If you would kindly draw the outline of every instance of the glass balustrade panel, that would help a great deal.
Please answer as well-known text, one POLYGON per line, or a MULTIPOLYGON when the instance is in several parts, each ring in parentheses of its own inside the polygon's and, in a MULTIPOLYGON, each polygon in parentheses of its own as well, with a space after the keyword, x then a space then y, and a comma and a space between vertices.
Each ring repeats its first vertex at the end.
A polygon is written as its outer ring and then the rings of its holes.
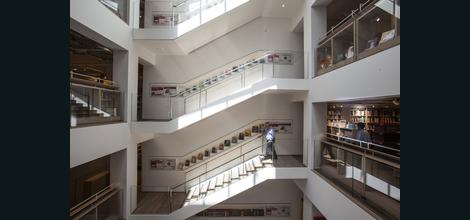
POLYGON ((326 72, 330 69, 333 64, 332 56, 332 43, 331 39, 329 39, 321 44, 316 50, 317 58, 316 62, 317 64, 317 73, 316 75, 318 76, 326 72))
POLYGON ((358 25, 358 46, 359 58, 369 55, 377 50, 382 50, 388 48, 395 38, 397 34, 396 31, 396 20, 394 14, 394 6, 393 1, 387 0, 379 0, 372 4, 364 10, 365 14, 361 15, 358 19, 357 23, 358 25))
POLYGON ((103 88, 84 86, 86 85, 70 84, 70 113, 71 117, 70 126, 75 127, 80 125, 95 124, 99 124, 122 121, 121 114, 121 93, 117 90, 111 90, 103 88))
POLYGON ((203 24, 225 13, 225 0, 201 0, 202 12, 201 22, 203 24))
POLYGON ((336 66, 341 66, 352 62, 353 61, 354 51, 354 27, 352 21, 350 24, 343 29, 333 37, 333 65, 336 66))
POLYGON ((105 6, 125 22, 128 23, 129 3, 129 1, 127 0, 97 0, 105 6))
POLYGON ((175 16, 174 21, 175 27, 177 28, 178 36, 187 32, 193 29, 201 24, 201 0, 185 0, 187 1, 174 2, 173 12, 175 16))

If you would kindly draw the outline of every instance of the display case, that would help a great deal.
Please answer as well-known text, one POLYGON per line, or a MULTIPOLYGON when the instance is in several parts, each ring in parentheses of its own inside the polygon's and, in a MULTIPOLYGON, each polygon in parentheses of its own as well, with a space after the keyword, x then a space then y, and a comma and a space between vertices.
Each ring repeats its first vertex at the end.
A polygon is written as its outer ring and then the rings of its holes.
POLYGON ((316 72, 315 76, 319 76, 323 74, 379 52, 395 46, 400 43, 400 10, 399 1, 395 0, 377 0, 375 1, 368 1, 357 9, 352 11, 351 14, 334 26, 327 33, 320 41, 316 50, 316 72))
POLYGON ((394 1, 386 0, 380 0, 367 6, 360 15, 357 20, 358 51, 358 59, 361 59, 399 44, 399 39, 397 33, 397 18, 394 16, 395 12, 394 1))

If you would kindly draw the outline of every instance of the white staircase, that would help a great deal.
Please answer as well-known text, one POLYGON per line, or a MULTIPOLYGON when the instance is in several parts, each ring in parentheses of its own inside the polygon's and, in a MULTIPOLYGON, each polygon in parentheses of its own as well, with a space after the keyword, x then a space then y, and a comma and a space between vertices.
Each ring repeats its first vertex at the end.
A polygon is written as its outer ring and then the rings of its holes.
POLYGON ((193 185, 187 189, 185 200, 181 207, 172 207, 174 211, 169 214, 132 214, 129 219, 138 220, 165 220, 169 219, 176 220, 186 219, 202 211, 228 199, 241 193, 269 179, 307 179, 308 168, 304 167, 274 167, 271 160, 262 160, 258 155, 250 159, 214 176, 208 178, 204 181, 193 185))
POLYGON ((268 160, 262 161, 258 156, 254 158, 230 169, 220 174, 205 181, 190 188, 187 194, 185 204, 184 202, 183 206, 187 206, 196 201, 202 199, 218 190, 223 188, 234 182, 238 181, 244 178, 265 167, 272 167, 272 161, 268 160))
POLYGON ((131 123, 133 133, 171 133, 177 131, 219 112, 223 111, 233 106, 251 98, 257 95, 272 91, 285 91, 290 93, 295 92, 307 92, 311 86, 309 80, 301 79, 276 79, 271 78, 267 79, 264 79, 246 88, 241 89, 218 100, 203 107, 197 111, 185 114, 168 121, 135 121, 131 123))

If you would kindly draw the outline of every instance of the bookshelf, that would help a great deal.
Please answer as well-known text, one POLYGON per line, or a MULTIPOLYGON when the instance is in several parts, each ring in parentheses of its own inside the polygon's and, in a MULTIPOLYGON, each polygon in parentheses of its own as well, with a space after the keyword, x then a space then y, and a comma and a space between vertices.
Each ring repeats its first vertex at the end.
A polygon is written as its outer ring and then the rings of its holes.
POLYGON ((394 105, 390 100, 375 100, 371 103, 366 101, 363 103, 359 102, 349 103, 329 103, 327 110, 327 133, 343 136, 351 137, 355 138, 357 127, 357 123, 361 122, 365 124, 365 130, 367 130, 373 142, 379 144, 397 148, 399 148, 400 136, 400 110, 399 105, 394 105))

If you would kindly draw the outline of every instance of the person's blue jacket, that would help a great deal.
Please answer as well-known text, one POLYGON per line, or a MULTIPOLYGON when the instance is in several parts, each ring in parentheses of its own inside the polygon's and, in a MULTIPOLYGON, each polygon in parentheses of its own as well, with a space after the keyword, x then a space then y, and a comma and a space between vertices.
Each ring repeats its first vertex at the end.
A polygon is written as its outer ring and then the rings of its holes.
POLYGON ((266 132, 265 137, 268 142, 271 142, 275 140, 275 132, 274 128, 270 127, 269 127, 266 132))

